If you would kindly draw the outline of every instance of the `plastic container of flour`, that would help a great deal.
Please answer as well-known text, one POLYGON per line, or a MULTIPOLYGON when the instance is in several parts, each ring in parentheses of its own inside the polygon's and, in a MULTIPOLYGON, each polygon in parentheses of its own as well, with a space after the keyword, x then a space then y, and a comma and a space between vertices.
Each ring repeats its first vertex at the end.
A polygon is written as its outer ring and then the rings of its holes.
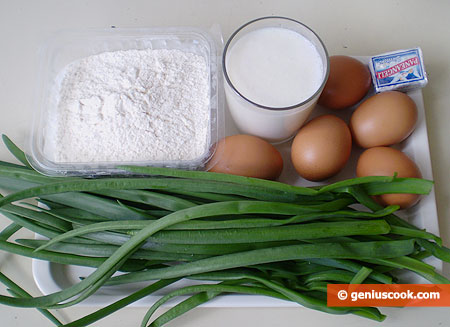
MULTIPOLYGON (((116 167, 122 165, 154 166, 196 170, 204 170, 207 163, 214 154, 217 141, 224 136, 224 126, 222 74, 220 61, 222 48, 220 35, 214 31, 188 27, 166 27, 160 28, 125 29, 117 28, 59 32, 46 42, 40 52, 40 64, 34 104, 34 116, 27 157, 31 165, 42 174, 53 176, 81 176, 92 177, 104 175, 120 175, 127 174, 116 167), (142 71, 139 65, 130 75, 140 76, 139 87, 135 87, 132 77, 124 84, 123 88, 134 88, 128 93, 121 94, 121 90, 116 90, 116 99, 109 104, 111 97, 106 87, 102 89, 103 96, 82 99, 75 105, 71 103, 65 107, 61 105, 61 90, 72 82, 63 82, 61 76, 73 74, 65 72, 70 65, 105 53, 130 52, 135 50, 142 54, 140 60, 155 60, 155 65, 162 68, 157 72, 162 86, 169 84, 167 94, 155 94, 153 74, 145 75, 148 62, 143 62, 142 71), (178 62, 170 62, 163 55, 152 59, 148 54, 165 52, 180 54, 188 64, 193 56, 206 64, 201 85, 196 85, 196 75, 189 76, 190 68, 184 68, 182 79, 176 73, 178 62), (134 121, 129 123, 130 132, 116 130, 124 127, 117 115, 127 115, 120 110, 129 99, 129 94, 137 94, 135 101, 139 106, 140 116, 133 117, 134 121), (201 99, 203 115, 195 113, 197 102, 189 103, 190 92, 201 87, 206 89, 201 99), (79 121, 73 124, 60 112, 68 107, 75 113, 84 110, 79 121), (66 143, 65 148, 61 145, 69 133, 89 135, 81 143, 66 143), (95 124, 114 121, 98 132, 95 124), (153 149, 147 140, 153 140, 163 154, 153 149), (95 108, 97 102, 103 110, 87 112, 86 108, 95 108), (107 151, 110 143, 116 151, 103 155, 102 151, 107 151), (186 103, 170 97, 178 97, 182 91, 186 103), (99 146, 99 156, 92 155, 95 146, 99 146), (194 154, 183 155, 193 147, 197 147, 194 154), (148 118, 148 129, 139 117, 148 118), (170 116, 163 110, 178 110, 170 116), (133 148, 133 154, 126 158, 126 152, 133 148), (175 127, 170 125, 177 119, 181 121, 175 127), (88 147, 91 154, 83 156, 88 147), (94 122, 92 127, 81 125, 94 122), (108 112, 112 117, 102 117, 108 112), (178 85, 178 80, 187 85, 178 85), (169 72, 164 71, 167 67, 171 67, 169 72), (159 111, 154 115, 152 108, 159 111), (138 131, 131 128, 138 125, 138 131), (192 111, 184 112, 185 107, 192 111), (65 151, 71 152, 66 157, 65 151), (171 78, 164 79, 165 74, 171 78), (147 90, 146 78, 149 86, 147 90)), ((125 64, 114 69, 126 71, 129 67, 125 64)), ((102 76, 92 75, 102 81, 102 76)), ((128 103, 127 110, 134 109, 128 103)))

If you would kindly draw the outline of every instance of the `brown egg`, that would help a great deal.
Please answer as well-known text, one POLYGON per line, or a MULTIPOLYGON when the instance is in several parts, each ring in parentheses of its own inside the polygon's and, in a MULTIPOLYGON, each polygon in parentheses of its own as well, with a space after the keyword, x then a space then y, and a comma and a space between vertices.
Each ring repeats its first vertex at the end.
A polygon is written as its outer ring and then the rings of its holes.
MULTIPOLYGON (((359 158, 357 163, 356 174, 358 177, 367 176, 393 176, 396 172, 398 177, 406 177, 421 178, 421 174, 419 169, 417 166, 407 155, 400 151, 389 147, 374 147, 364 151, 359 158)), ((398 205, 403 209, 408 208, 417 203, 419 199, 419 195, 415 194, 383 194, 385 195, 376 196, 377 201, 384 205, 398 205)))
POLYGON ((367 99, 354 111, 350 120, 350 127, 354 141, 360 146, 364 148, 368 148, 378 146, 386 146, 398 143, 408 137, 414 129, 416 124, 418 115, 416 105, 412 99, 407 95, 401 92, 395 91, 387 91, 375 95, 367 99))
POLYGON ((330 63, 330 71, 329 76, 323 91, 319 99, 319 104, 332 109, 341 109, 349 107, 359 102, 367 93, 371 85, 371 76, 368 67, 356 59, 348 56, 338 55, 329 57, 330 63))
POLYGON ((236 175, 266 179, 274 179, 278 178, 282 171, 283 167, 283 160, 281 155, 275 147, 266 141, 258 137, 249 135, 233 135, 220 140, 217 145, 216 151, 213 157, 209 162, 206 169, 212 172, 226 173, 236 175))
POLYGON ((344 121, 337 117, 332 115, 323 115, 312 120, 302 127, 294 139, 291 149, 291 158, 294 166, 299 175, 308 180, 315 181, 323 180, 336 174, 342 169, 348 160, 350 155, 352 142, 349 129, 344 121))

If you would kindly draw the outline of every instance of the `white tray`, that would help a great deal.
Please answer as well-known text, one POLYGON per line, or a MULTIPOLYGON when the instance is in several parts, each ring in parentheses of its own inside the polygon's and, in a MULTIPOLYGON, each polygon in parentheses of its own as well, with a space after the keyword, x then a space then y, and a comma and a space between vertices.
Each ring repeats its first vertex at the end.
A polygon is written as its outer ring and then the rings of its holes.
MULTIPOLYGON (((65 266, 34 259, 32 264, 33 274, 36 283, 43 294, 48 294, 59 291, 80 281, 79 277, 88 275, 93 269, 73 266, 65 266)), ((424 178, 433 180, 423 100, 421 90, 415 90, 407 93, 416 103, 418 110, 418 123, 414 132, 408 139, 396 146, 410 156, 416 163, 420 169, 424 178)), ((406 218, 409 222, 432 233, 439 234, 438 220, 434 190, 430 194, 422 198, 418 205, 399 214, 406 218)), ((202 305, 208 307, 282 307, 299 306, 295 303, 266 297, 249 295, 228 295, 226 296, 218 297, 202 305)), ((91 306, 105 306, 141 288, 147 283, 139 283, 120 286, 103 287, 96 293, 78 305, 91 306)), ((290 161, 290 141, 277 146, 284 158, 284 167, 280 181, 295 185, 309 186, 319 184, 304 180, 296 173, 290 161)), ((339 174, 322 183, 329 183, 354 177, 356 161, 362 150, 354 147, 348 164, 339 174)), ((194 284, 194 282, 182 280, 131 305, 136 306, 148 306, 152 304, 161 296, 176 288, 194 284)), ((353 108, 337 111, 333 111, 318 107, 314 112, 311 118, 318 115, 329 113, 336 114, 348 122, 353 108)), ((238 132, 228 112, 226 112, 226 129, 227 135, 232 135, 238 132)), ((405 277, 409 283, 421 283, 426 281, 416 276, 407 274, 405 277)), ((435 266, 438 271, 442 271, 442 262, 433 258, 427 262, 435 266)), ((167 305, 174 305, 187 297, 180 297, 175 300, 167 303, 167 305)), ((368 62, 368 57, 355 57, 366 63, 368 62)))

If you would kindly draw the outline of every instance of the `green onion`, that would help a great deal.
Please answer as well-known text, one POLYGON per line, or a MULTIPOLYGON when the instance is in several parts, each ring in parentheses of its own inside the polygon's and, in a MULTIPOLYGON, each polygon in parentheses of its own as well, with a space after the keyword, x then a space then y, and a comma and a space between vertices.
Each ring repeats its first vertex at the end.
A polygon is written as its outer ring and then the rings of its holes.
POLYGON ((355 178, 317 187, 297 187, 277 182, 224 174, 163 168, 124 166, 120 168, 135 175, 126 177, 107 177, 96 179, 47 177, 33 170, 22 151, 7 136, 2 137, 10 152, 25 166, 0 161, 0 187, 13 192, 0 199, 0 213, 12 222, 0 232, 0 250, 55 263, 93 267, 93 272, 74 285, 54 293, 32 298, 0 272, 0 280, 7 285, 12 296, 0 295, 0 303, 13 306, 37 308, 56 324, 61 324, 46 310, 72 306, 91 296, 103 286, 140 282, 154 283, 66 326, 86 326, 114 312, 183 278, 192 279, 201 284, 176 289, 166 294, 152 306, 142 321, 145 327, 157 308, 171 298, 188 294, 192 295, 154 320, 149 326, 161 326, 206 301, 228 293, 251 294, 271 297, 294 302, 309 308, 334 314, 353 314, 378 321, 386 317, 375 308, 331 308, 326 306, 326 283, 385 283, 402 282, 395 277, 394 270, 408 270, 434 283, 450 283, 448 279, 436 272, 434 267, 422 261, 430 255, 450 263, 450 250, 442 246, 442 241, 438 236, 416 227, 395 215, 398 206, 381 207, 370 196, 391 193, 429 194, 433 181, 393 176, 376 176, 355 178), (48 239, 10 239, 19 229, 27 229, 48 239), (39 206, 21 201, 37 199, 39 206), (113 277, 118 270, 125 273, 113 277))
POLYGON ((373 270, 367 267, 362 267, 358 273, 353 277, 349 283, 350 284, 360 284, 370 275, 373 270))
MULTIPOLYGON (((12 295, 19 298, 31 298, 32 296, 15 283, 5 275, 4 274, 0 272, 0 282, 4 284, 8 289, 9 287, 8 292, 12 295)), ((62 326, 62 323, 51 313, 47 310, 38 308, 36 309, 40 312, 47 318, 57 326, 62 326)))

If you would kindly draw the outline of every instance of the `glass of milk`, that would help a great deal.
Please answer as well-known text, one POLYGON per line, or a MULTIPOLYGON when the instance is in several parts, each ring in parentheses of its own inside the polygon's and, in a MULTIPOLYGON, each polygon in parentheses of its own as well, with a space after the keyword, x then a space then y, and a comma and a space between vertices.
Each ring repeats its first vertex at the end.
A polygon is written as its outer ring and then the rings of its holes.
POLYGON ((223 68, 225 80, 224 85, 228 108, 239 130, 243 133, 261 137, 273 143, 280 143, 292 138, 306 120, 313 109, 323 89, 329 74, 329 64, 327 51, 322 41, 312 30, 302 23, 289 18, 270 16, 256 19, 245 24, 233 33, 225 46, 223 58, 223 68))

